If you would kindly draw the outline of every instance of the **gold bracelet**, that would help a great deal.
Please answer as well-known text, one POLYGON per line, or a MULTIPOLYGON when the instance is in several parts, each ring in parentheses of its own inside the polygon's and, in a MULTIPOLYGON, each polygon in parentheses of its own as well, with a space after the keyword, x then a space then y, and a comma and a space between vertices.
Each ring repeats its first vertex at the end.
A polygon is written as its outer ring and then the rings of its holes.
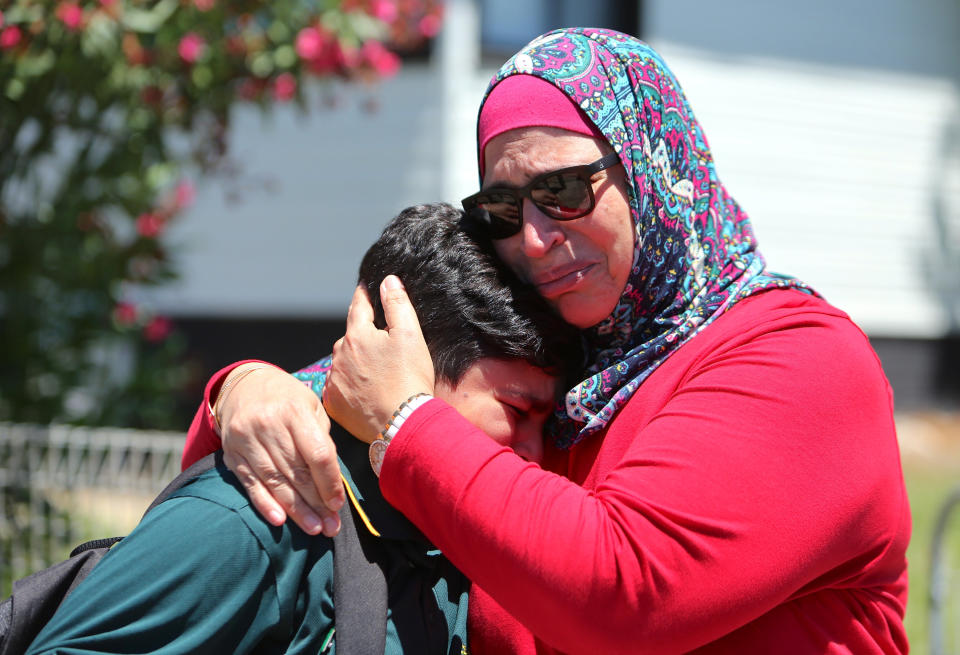
MULTIPOLYGON (((229 395, 231 388, 253 371, 268 368, 277 368, 268 364, 249 364, 247 368, 231 378, 229 374, 227 380, 223 383, 211 408, 211 411, 218 434, 222 436, 222 430, 219 415, 219 408, 229 395)), ((245 365, 240 365, 239 368, 245 365)))

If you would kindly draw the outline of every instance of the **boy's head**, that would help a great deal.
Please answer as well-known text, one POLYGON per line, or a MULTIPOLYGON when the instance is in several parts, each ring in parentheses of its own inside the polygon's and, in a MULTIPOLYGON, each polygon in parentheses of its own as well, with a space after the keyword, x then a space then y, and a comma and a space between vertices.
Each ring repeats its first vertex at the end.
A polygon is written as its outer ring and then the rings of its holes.
POLYGON ((437 203, 410 207, 394 218, 364 256, 358 275, 373 303, 376 325, 385 326, 378 285, 387 274, 399 275, 414 306, 433 361, 437 381, 436 392, 489 435, 534 459, 539 453, 541 428, 555 401, 560 381, 570 377, 583 362, 579 332, 561 320, 533 289, 521 283, 508 269, 500 264, 493 253, 476 243, 458 227, 463 213, 449 205, 437 203), (527 443, 535 431, 537 444, 527 443), (535 455, 520 451, 536 447, 535 455), (517 446, 518 432, 525 445, 517 446))

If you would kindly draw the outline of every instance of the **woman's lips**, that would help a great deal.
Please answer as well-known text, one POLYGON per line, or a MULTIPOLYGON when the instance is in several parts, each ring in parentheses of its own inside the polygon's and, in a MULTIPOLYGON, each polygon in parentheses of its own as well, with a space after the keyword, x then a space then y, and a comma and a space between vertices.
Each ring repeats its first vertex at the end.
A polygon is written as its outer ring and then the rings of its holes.
POLYGON ((586 265, 579 264, 549 271, 535 276, 533 282, 540 294, 547 298, 554 297, 570 291, 577 287, 596 265, 591 263, 586 265))

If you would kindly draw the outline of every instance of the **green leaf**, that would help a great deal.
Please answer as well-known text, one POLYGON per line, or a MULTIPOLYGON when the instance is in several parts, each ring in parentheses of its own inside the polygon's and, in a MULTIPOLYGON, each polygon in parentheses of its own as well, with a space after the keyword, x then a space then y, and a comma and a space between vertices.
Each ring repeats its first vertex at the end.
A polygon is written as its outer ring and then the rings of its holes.
POLYGON ((56 62, 56 57, 52 50, 46 50, 38 55, 26 55, 17 60, 16 73, 18 77, 39 77, 52 69, 56 62))
POLYGON ((94 13, 87 25, 82 37, 81 46, 84 54, 89 57, 94 57, 98 56, 109 57, 115 54, 119 43, 118 32, 118 23, 108 16, 102 13, 94 13))
POLYGON ((31 23, 44 18, 44 7, 42 3, 21 3, 9 8, 4 8, 6 22, 11 23, 31 23))
POLYGON ((386 37, 388 32, 386 24, 382 21, 366 13, 356 11, 345 14, 345 21, 349 26, 354 34, 362 41, 373 39, 382 39, 386 37))
POLYGON ((11 100, 16 101, 20 99, 26 89, 24 83, 19 79, 14 78, 9 80, 5 89, 5 95, 11 100))
POLYGON ((278 19, 273 21, 267 29, 267 36, 275 43, 282 43, 291 39, 291 32, 289 26, 283 21, 278 19))
POLYGON ((269 52, 260 52, 254 56, 250 64, 250 70, 255 76, 263 78, 267 77, 274 71, 274 61, 269 52))
POLYGON ((214 76, 210 68, 204 65, 196 65, 191 72, 191 78, 195 86, 199 89, 203 90, 208 88, 212 82, 214 76))
POLYGON ((139 9, 127 6, 121 19, 124 26, 133 31, 144 33, 155 33, 168 21, 178 8, 179 4, 178 0, 161 0, 151 9, 139 9))
POLYGON ((146 171, 146 179, 147 183, 152 189, 157 190, 164 188, 170 185, 174 182, 177 172, 177 166, 171 162, 152 164, 146 171))
POLYGON ((293 67, 296 63, 298 58, 294 49, 291 45, 285 45, 278 47, 274 53, 274 61, 277 67, 283 69, 288 69, 293 67))
POLYGON ((153 114, 147 109, 143 107, 136 107, 129 113, 127 126, 132 130, 139 131, 145 131, 150 125, 153 120, 153 114))

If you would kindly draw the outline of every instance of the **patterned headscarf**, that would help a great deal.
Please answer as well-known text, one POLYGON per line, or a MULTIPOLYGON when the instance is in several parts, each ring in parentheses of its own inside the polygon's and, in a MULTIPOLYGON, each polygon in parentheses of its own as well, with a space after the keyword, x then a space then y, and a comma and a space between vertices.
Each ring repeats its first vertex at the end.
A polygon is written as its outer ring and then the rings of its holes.
POLYGON ((719 181, 707 141, 676 79, 657 52, 638 39, 614 31, 591 28, 569 28, 549 32, 532 41, 503 65, 489 85, 485 99, 499 82, 515 74, 532 75, 554 84, 581 108, 619 155, 627 172, 629 199, 636 233, 633 267, 619 303, 608 319, 585 331, 589 354, 588 377, 566 394, 565 407, 552 429, 558 447, 567 448, 602 429, 662 362, 737 301, 771 288, 796 288, 815 293, 800 281, 766 271, 747 216, 719 181))

